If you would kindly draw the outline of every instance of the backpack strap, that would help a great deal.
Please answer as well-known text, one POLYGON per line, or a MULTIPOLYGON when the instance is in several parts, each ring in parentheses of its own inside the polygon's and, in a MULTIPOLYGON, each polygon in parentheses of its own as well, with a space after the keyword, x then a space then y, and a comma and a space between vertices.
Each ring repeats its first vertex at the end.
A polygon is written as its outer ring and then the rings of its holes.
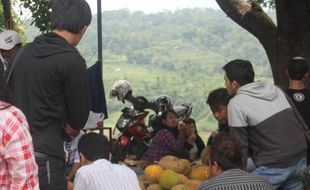
POLYGON ((11 62, 9 63, 10 65, 8 69, 9 69, 6 77, 5 83, 8 84, 12 75, 13 71, 16 66, 17 62, 19 59, 21 55, 25 48, 25 46, 21 47, 20 47, 13 58, 11 62))
POLYGON ((301 127, 301 128, 305 135, 308 142, 310 142, 310 131, 309 126, 308 126, 303 118, 300 113, 292 99, 288 96, 286 92, 284 92, 282 88, 278 86, 278 87, 284 94, 287 100, 292 108, 293 111, 295 116, 297 119, 301 127))

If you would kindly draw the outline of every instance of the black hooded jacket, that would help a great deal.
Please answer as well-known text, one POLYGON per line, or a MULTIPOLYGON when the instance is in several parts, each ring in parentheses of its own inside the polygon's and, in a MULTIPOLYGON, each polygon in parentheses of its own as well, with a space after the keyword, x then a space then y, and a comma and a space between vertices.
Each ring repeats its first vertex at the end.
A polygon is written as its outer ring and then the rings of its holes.
POLYGON ((17 62, 12 74, 9 84, 11 92, 11 103, 21 109, 25 114, 30 127, 30 131, 32 135, 35 151, 52 156, 64 158, 64 151, 63 147, 64 131, 63 132, 64 116, 71 127, 77 129, 82 129, 86 122, 89 114, 90 106, 88 83, 86 66, 85 61, 73 46, 68 43, 65 39, 55 33, 49 33, 36 37, 34 41, 26 46, 17 62))

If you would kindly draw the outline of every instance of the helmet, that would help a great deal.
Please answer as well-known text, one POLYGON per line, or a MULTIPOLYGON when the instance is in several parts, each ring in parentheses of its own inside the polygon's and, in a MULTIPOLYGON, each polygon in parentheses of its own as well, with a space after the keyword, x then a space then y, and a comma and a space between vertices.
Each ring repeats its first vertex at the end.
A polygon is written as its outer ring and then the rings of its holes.
POLYGON ((132 90, 130 84, 127 80, 120 80, 114 83, 109 95, 111 99, 112 98, 117 97, 118 99, 119 100, 124 101, 124 99, 128 93, 132 93, 132 90))
POLYGON ((155 102, 157 110, 160 116, 160 113, 164 112, 170 109, 173 109, 173 106, 172 101, 170 97, 165 95, 160 95, 162 96, 157 97, 156 102, 155 102))

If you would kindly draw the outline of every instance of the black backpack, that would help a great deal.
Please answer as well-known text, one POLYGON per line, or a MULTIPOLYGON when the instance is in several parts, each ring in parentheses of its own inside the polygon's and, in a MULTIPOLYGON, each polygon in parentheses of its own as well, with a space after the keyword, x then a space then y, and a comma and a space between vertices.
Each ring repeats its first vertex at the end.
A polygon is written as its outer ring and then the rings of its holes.
POLYGON ((3 92, 1 92, 0 96, 1 100, 3 100, 7 102, 9 102, 10 97, 10 93, 9 84, 14 68, 16 67, 17 61, 22 53, 24 51, 25 47, 20 47, 17 51, 16 53, 9 64, 7 69, 4 74, 3 79, 1 82, 3 87, 3 92))

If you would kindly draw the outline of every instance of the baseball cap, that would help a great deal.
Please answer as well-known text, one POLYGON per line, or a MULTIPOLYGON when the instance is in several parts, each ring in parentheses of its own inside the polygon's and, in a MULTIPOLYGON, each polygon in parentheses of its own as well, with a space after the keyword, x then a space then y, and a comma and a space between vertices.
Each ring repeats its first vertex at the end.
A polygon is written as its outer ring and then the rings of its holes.
POLYGON ((6 50, 10 50, 11 49, 17 44, 21 43, 19 34, 16 31, 12 30, 4 30, 4 31, 0 33, 0 49, 6 50))

